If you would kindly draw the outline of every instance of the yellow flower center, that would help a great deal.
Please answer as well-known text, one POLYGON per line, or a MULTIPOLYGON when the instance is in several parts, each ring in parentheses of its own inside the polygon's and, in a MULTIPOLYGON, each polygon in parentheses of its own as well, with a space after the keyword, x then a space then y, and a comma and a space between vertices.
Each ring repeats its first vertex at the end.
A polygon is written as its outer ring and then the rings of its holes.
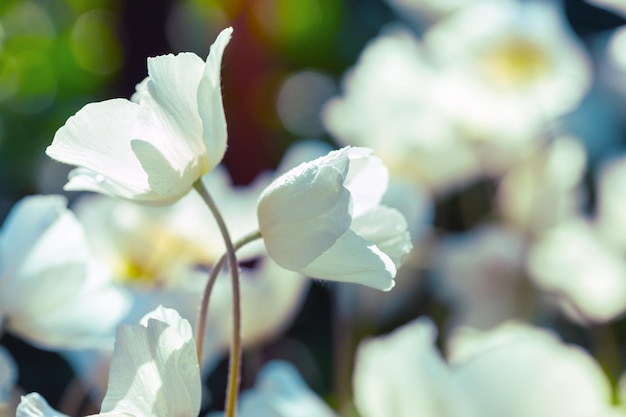
POLYGON ((482 62, 485 77, 499 87, 508 88, 519 88, 531 83, 538 77, 546 72, 550 66, 549 58, 541 47, 535 43, 525 39, 515 38, 517 39, 511 39, 490 50, 486 53, 482 62))
POLYGON ((210 248, 202 248, 200 244, 176 235, 162 227, 155 226, 148 231, 142 233, 141 239, 134 239, 125 242, 121 249, 123 256, 116 269, 118 280, 124 284, 148 289, 152 288, 173 287, 182 285, 188 276, 187 272, 195 266, 210 265, 214 262, 216 258, 210 248))

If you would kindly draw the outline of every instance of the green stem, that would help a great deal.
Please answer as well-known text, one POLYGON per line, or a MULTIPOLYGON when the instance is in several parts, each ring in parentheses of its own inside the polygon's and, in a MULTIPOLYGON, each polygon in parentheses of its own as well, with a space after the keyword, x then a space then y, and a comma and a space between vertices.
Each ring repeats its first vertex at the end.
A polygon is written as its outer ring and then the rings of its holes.
POLYGON ((211 211, 217 223, 223 238, 226 249, 228 263, 231 274, 232 293, 233 301, 233 332, 230 353, 230 360, 228 386, 226 395, 225 414, 226 417, 234 417, 236 412, 236 408, 238 397, 238 392, 241 368, 241 356, 242 352, 241 341, 241 313, 239 279, 239 273, 235 251, 231 238, 224 220, 221 214, 207 189, 199 178, 193 185, 211 211))
MULTIPOLYGON (((208 318, 208 309, 211 293, 217 278, 223 267, 227 258, 227 253, 224 253, 214 265, 211 271, 203 293, 196 323, 196 347, 199 365, 202 365, 202 357, 204 337, 208 318)), ((236 251, 247 244, 262 237, 259 231, 255 231, 244 236, 234 243, 234 250, 236 251)))

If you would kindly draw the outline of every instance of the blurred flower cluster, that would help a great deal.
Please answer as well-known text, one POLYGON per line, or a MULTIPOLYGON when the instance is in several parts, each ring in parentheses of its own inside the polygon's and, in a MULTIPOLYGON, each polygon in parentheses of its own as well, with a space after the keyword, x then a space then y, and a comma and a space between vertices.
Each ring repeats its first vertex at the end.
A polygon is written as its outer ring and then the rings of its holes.
POLYGON ((626 2, 615 0, 370 0, 361 2, 267 0, 154 2, 156 25, 150 27, 141 3, 9 0, 0 5, 0 208, 5 217, 0 227, 0 417, 40 417, 97 415, 219 417, 375 417, 626 416, 626 124, 626 2))

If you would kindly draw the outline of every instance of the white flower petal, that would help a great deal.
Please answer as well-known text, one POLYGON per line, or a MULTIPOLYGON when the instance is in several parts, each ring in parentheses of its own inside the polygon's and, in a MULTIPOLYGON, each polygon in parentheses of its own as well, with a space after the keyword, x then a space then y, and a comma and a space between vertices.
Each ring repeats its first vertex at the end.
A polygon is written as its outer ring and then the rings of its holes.
POLYGON ((42 396, 37 393, 31 393, 25 396, 22 396, 21 401, 16 410, 16 417, 68 417, 68 416, 52 408, 42 396))
POLYGON ((114 99, 101 102, 88 104, 72 116, 56 133, 52 143, 45 152, 52 158, 64 163, 83 167, 130 191, 120 196, 128 198, 145 193, 149 190, 146 174, 131 148, 131 137, 138 110, 138 105, 122 99, 114 99))
POLYGON ((389 177, 387 169, 380 159, 371 155, 372 150, 365 148, 351 148, 349 153, 350 159, 350 165, 346 181, 346 186, 351 194, 353 202, 353 216, 356 217, 368 210, 375 208, 380 202, 387 189, 389 177))
POLYGON ((205 150, 201 138, 201 121, 198 115, 197 92, 204 68, 204 61, 194 53, 181 53, 177 55, 169 54, 148 59, 148 72, 150 79, 147 85, 148 94, 141 97, 140 106, 148 108, 153 112, 154 119, 141 120, 145 122, 156 122, 157 124, 145 124, 140 127, 153 134, 158 133, 155 138, 135 136, 165 147, 171 146, 173 151, 180 148, 183 143, 191 150, 192 154, 204 154, 205 150))
POLYGON ((334 245, 309 264, 299 270, 299 271, 314 278, 327 279, 336 281, 357 283, 385 291, 390 290, 394 285, 393 279, 397 272, 393 261, 378 248, 349 229, 336 241, 334 245))
POLYGON ((159 308, 147 322, 147 326, 129 326, 123 325, 119 327, 110 372, 108 390, 102 405, 102 413, 125 413, 135 416, 169 417, 174 416, 196 417, 200 409, 201 385, 199 369, 190 324, 171 309, 159 308))
MULTIPOLYGON (((14 276, 20 266, 30 254, 34 245, 49 228, 53 227, 65 213, 66 199, 61 196, 54 195, 52 196, 34 196, 24 198, 16 203, 5 220, 0 233, 0 273, 5 276, 14 276)), ((0 282, 0 289, 4 284, 0 282)), ((59 255, 63 255, 62 251, 59 255)))
POLYGON ((222 56, 225 48, 230 40, 233 30, 232 28, 227 28, 220 33, 211 48, 201 80, 198 88, 197 99, 198 110, 202 122, 203 134, 203 139, 207 152, 207 156, 210 170, 222 160, 226 149, 227 137, 226 123, 222 100, 220 78, 222 56))
POLYGON ((435 347, 436 329, 433 323, 429 320, 423 318, 414 321, 397 329, 389 335, 363 341, 358 347, 353 381, 355 405, 363 417, 413 417, 417 414, 425 416, 460 417, 470 415, 452 381, 452 373, 435 347))
POLYGON ((166 200, 175 200, 184 195, 191 190, 192 184, 197 178, 197 166, 193 163, 182 164, 183 170, 178 172, 161 150, 149 142, 141 140, 131 140, 131 146, 133 151, 139 160, 143 169, 148 176, 148 183, 152 191, 159 195, 166 197, 166 200))
POLYGON ((352 220, 351 228, 355 233, 374 244, 384 253, 392 259, 396 268, 400 267, 403 257, 407 255, 412 249, 411 237, 407 229, 408 225, 404 216, 396 210, 385 206, 379 206, 352 220))
MULTIPOLYGON (((350 194, 343 184, 346 175, 336 167, 334 158, 328 158, 330 163, 325 165, 326 160, 321 159, 298 166, 274 181, 265 191, 259 200, 258 209, 259 226, 269 254, 278 264, 288 269, 297 269, 303 267, 332 245, 344 232, 349 226, 351 220, 349 212, 350 202, 350 194)), ((348 159, 344 157, 339 163, 344 172, 347 171, 348 159)))
POLYGON ((588 353, 576 346, 563 344, 549 332, 526 325, 512 325, 507 323, 489 332, 480 343, 483 347, 473 356, 456 365, 454 369, 455 379, 463 388, 480 417, 496 417, 507 416, 514 417, 541 416, 560 417, 583 416, 602 416, 609 408, 611 397, 611 388, 608 380, 599 366, 588 353))

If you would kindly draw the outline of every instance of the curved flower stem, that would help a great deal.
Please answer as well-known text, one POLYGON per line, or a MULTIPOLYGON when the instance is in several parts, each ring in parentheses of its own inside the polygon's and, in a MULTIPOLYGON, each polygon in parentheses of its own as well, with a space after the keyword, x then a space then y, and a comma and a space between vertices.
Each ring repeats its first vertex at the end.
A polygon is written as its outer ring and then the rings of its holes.
MULTIPOLYGON (((225 263, 227 258, 227 253, 224 253, 213 266, 204 290, 200 306, 196 323, 196 348, 199 364, 202 365, 202 355, 204 338, 208 313, 208 309, 211 293, 217 278, 225 263)), ((244 236, 233 244, 234 250, 236 251, 247 244, 262 237, 259 231, 255 231, 244 236)))
POLYGON ((235 417, 238 396, 238 392, 241 368, 241 356, 242 352, 241 341, 241 311, 239 279, 239 273, 235 251, 232 241, 224 220, 216 205, 200 178, 193 185, 213 214, 222 235, 225 244, 228 263, 231 274, 231 278, 233 302, 233 332, 230 353, 230 360, 228 384, 225 408, 225 417, 235 417))

